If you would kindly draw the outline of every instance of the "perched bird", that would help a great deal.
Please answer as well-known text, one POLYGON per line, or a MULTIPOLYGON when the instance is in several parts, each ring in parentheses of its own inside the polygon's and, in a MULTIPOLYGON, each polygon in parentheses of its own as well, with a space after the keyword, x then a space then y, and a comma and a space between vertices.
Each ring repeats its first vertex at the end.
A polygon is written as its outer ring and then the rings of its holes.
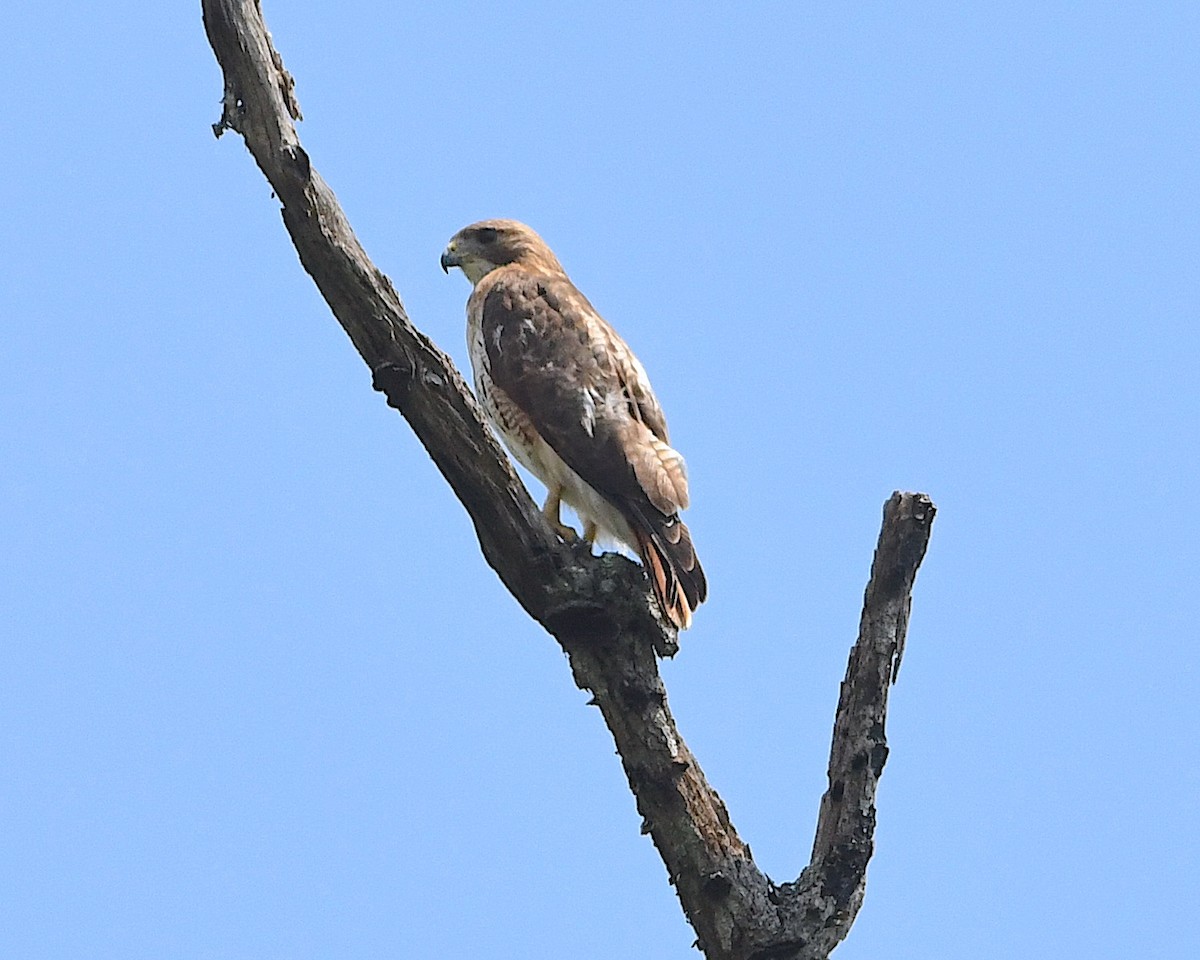
POLYGON ((459 266, 474 287, 467 304, 467 334, 477 396, 487 416, 516 458, 548 487, 543 513, 564 539, 575 539, 575 531, 560 521, 560 503, 565 502, 581 516, 585 541, 608 540, 627 545, 641 557, 661 610, 678 629, 689 627, 694 609, 707 597, 707 582, 679 512, 689 504, 685 461, 669 444, 666 421, 641 363, 621 338, 574 285, 549 247, 531 228, 514 220, 494 219, 471 224, 454 235, 440 259, 443 270, 459 266))

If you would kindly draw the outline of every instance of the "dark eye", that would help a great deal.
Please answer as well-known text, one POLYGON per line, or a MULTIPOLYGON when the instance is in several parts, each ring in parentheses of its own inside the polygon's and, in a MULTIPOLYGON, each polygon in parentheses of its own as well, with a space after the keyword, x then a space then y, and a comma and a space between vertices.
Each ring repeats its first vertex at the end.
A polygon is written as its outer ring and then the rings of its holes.
POLYGON ((477 229, 476 233, 476 237, 479 242, 484 245, 488 245, 493 243, 497 240, 498 233, 497 229, 489 227, 482 227, 477 229))

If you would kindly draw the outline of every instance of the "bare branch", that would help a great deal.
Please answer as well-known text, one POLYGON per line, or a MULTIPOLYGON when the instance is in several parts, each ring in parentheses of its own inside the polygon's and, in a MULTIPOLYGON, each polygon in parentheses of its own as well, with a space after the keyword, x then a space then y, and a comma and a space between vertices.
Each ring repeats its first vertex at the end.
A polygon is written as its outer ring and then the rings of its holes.
POLYGON ((811 862, 796 884, 824 893, 831 906, 823 932, 829 949, 797 956, 824 957, 844 937, 862 902, 867 865, 873 852, 876 787, 888 754, 885 730, 888 691, 898 669, 905 641, 913 584, 929 540, 936 509, 926 494, 897 492, 885 503, 883 524, 865 594, 858 639, 851 651, 841 690, 833 734, 828 775, 829 786, 822 800, 811 862))
POLYGON ((282 204, 283 219, 303 264, 373 374, 373 385, 403 414, 473 520, 483 554, 519 603, 559 641, 568 656, 576 684, 591 692, 614 738, 646 831, 659 849, 700 945, 710 960, 778 960, 825 957, 848 929, 861 902, 866 864, 872 849, 875 786, 887 752, 883 726, 888 686, 902 651, 912 579, 924 553, 934 509, 923 494, 897 494, 888 502, 860 631, 842 688, 830 765, 830 787, 823 801, 813 860, 795 883, 776 886, 758 870, 723 805, 680 736, 668 706, 655 655, 675 652, 675 631, 657 616, 641 567, 615 553, 593 557, 587 544, 564 544, 550 529, 482 420, 474 399, 449 359, 411 323, 390 281, 370 262, 330 189, 313 168, 294 128, 300 113, 292 82, 265 28, 257 0, 202 0, 205 28, 225 78, 222 117, 213 132, 239 132, 282 204))

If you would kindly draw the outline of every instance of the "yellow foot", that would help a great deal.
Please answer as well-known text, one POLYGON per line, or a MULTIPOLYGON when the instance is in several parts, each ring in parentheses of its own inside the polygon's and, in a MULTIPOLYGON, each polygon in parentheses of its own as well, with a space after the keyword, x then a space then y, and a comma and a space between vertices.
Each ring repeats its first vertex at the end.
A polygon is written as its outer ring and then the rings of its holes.
POLYGON ((563 540, 569 543, 575 543, 579 537, 578 533, 571 527, 561 522, 560 516, 561 494, 561 488, 553 488, 548 491, 547 498, 542 510, 547 521, 550 525, 563 540))

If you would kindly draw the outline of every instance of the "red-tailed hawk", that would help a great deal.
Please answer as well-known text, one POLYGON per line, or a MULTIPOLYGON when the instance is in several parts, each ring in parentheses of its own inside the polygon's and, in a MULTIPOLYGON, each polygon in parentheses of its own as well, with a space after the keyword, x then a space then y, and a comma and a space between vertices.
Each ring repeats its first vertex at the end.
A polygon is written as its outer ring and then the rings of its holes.
POLYGON ((441 258, 443 270, 459 266, 474 286, 467 304, 468 342, 477 396, 487 416, 516 458, 548 487, 543 514, 565 539, 574 539, 576 533, 560 521, 560 502, 568 503, 583 519, 585 540, 608 539, 630 546, 642 559, 662 611, 679 629, 689 627, 693 611, 706 598, 707 584, 687 528, 677 514, 689 504, 685 460, 669 444, 666 421, 641 362, 574 285, 549 247, 532 229, 514 220, 494 219, 471 224, 454 235, 441 258))

